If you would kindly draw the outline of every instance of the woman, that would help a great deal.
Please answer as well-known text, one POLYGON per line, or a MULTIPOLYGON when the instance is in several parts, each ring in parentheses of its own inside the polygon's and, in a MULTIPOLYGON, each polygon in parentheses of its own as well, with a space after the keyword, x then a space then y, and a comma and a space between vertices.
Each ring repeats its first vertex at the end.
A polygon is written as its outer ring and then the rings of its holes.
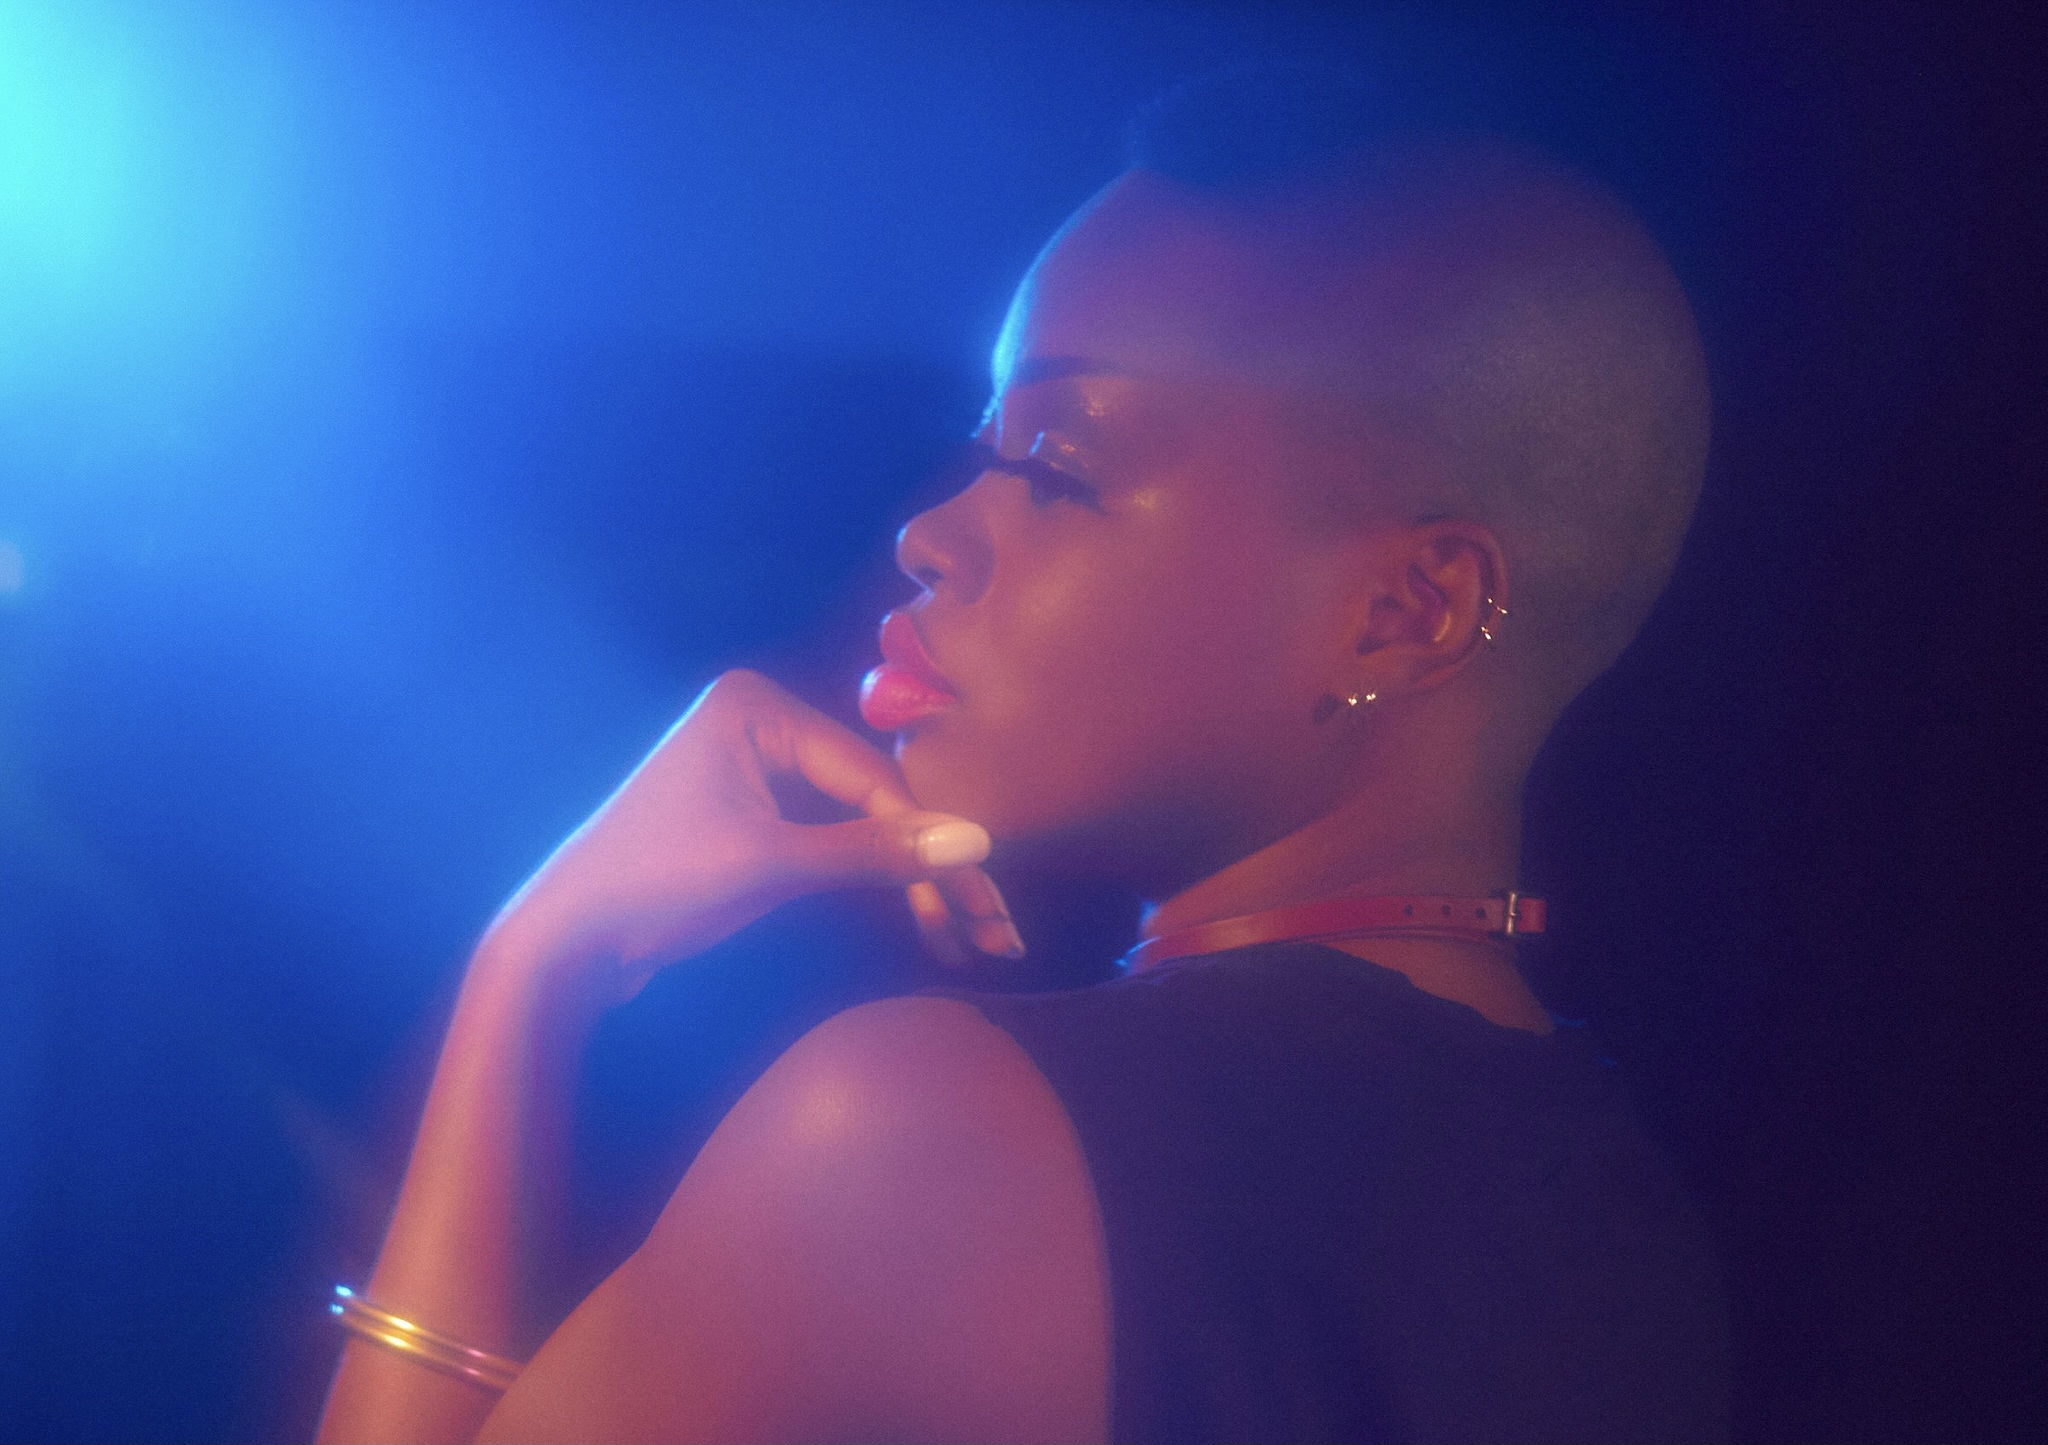
POLYGON ((336 1306, 353 1333, 322 1429, 332 1439, 1634 1439, 1710 1437, 1724 1429, 1713 1275, 1676 1190, 1581 1044, 1553 1032, 1513 962, 1513 933, 1541 920, 1515 893, 1523 777, 1560 710, 1630 639, 1671 569, 1705 466, 1707 387, 1688 306, 1654 244, 1616 202, 1538 158, 1478 141, 1368 143, 1323 123, 1281 126, 1226 87, 1187 91, 1157 111, 1136 163, 1056 235, 1021 284, 994 353, 992 400, 958 495, 909 523, 897 550, 916 597, 886 620, 863 715, 897 740, 893 760, 754 674, 723 677, 493 922, 466 975, 394 1220, 372 1279, 336 1306), (1126 980, 1036 999, 937 994, 864 1005, 813 1030, 760 1079, 709 1139, 647 1241, 519 1366, 520 1292, 579 1033, 598 1011, 792 896, 857 883, 902 885, 936 950, 1015 954, 1022 946, 981 864, 993 845, 1055 846, 1152 899, 1126 980), (862 815, 829 827, 783 821, 768 783, 809 785, 862 815))

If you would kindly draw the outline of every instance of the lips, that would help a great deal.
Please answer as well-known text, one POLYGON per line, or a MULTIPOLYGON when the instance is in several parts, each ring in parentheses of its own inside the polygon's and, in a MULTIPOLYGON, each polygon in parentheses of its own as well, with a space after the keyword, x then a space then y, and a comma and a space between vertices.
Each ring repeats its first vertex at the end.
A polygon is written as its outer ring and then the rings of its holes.
POLYGON ((861 688, 860 708, 863 719, 878 731, 897 731, 958 702, 957 696, 927 651, 909 615, 892 611, 884 620, 879 633, 883 663, 866 675, 861 688))

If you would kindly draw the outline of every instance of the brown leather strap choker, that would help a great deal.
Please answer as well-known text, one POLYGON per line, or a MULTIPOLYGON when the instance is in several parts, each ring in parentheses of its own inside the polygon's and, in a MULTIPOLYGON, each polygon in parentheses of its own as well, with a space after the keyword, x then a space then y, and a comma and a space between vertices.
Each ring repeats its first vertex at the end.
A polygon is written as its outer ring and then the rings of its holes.
POLYGON ((1356 937, 1427 937, 1501 944, 1545 929, 1546 901, 1512 891, 1488 898, 1437 896, 1385 896, 1338 898, 1219 920, 1142 941, 1120 960, 1126 971, 1139 971, 1169 960, 1276 942, 1317 942, 1356 937))

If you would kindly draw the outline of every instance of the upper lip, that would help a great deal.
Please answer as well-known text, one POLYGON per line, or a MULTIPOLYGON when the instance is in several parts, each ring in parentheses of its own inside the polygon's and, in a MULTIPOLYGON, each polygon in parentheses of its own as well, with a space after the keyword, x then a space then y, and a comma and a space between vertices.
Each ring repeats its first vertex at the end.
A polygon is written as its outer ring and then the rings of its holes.
POLYGON ((934 690, 952 694, 956 691, 932 658, 913 619, 906 611, 891 611, 883 620, 880 629, 880 647, 884 660, 889 666, 902 670, 934 690))

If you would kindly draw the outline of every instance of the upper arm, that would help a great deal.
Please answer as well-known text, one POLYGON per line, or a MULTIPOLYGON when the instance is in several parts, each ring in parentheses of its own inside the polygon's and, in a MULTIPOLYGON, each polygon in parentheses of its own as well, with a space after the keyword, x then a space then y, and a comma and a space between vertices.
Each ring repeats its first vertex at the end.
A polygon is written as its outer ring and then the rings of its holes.
POLYGON ((638 1439, 1101 1438, 1107 1429, 1108 1345, 1106 1277, 1093 1189, 1066 1113, 1026 1054, 967 1004, 935 999, 896 999, 848 1011, 808 1034, 766 1073, 714 1132, 643 1246, 563 1323, 485 1427, 485 1437, 638 1439))

